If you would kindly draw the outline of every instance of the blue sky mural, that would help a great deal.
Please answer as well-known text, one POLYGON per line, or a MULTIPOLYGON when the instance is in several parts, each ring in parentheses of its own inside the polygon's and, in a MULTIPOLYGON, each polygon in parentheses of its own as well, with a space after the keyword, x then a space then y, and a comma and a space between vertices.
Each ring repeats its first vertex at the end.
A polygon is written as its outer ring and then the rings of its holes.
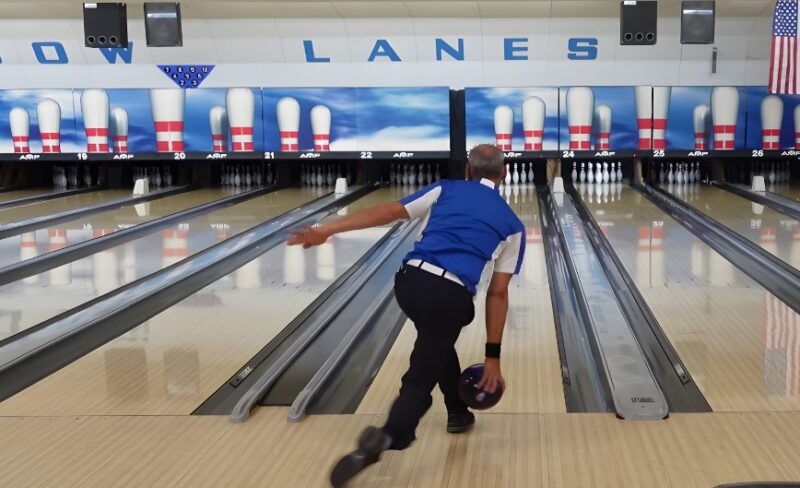
POLYGON ((524 148, 522 102, 529 97, 539 97, 545 104, 545 119, 543 139, 543 150, 558 150, 558 130, 559 108, 558 88, 531 87, 529 88, 466 88, 465 93, 466 117, 466 133, 467 149, 481 143, 496 143, 494 124, 494 109, 500 105, 509 105, 514 111, 514 123, 512 135, 512 150, 521 152, 524 148))
MULTIPOLYGON (((758 149, 762 147, 761 105, 762 101, 767 94, 767 87, 749 87, 747 91, 747 125, 746 148, 758 149)), ((794 110, 800 103, 800 96, 796 95, 778 95, 783 102, 783 116, 781 128, 780 147, 783 149, 789 148, 791 149, 795 148, 795 132, 797 129, 794 122, 794 110)))
MULTIPOLYGON (((697 105, 705 104, 711 107, 711 95, 713 87, 672 87, 671 93, 666 136, 667 142, 667 149, 674 150, 693 150, 695 146, 694 135, 694 109, 697 105)), ((747 94, 745 89, 739 88, 739 99, 735 144, 737 149, 745 148, 745 138, 747 123, 747 94)), ((709 125, 707 137, 707 148, 713 148, 713 141, 712 132, 709 125)), ((760 134, 759 136, 759 148, 760 146, 760 134)))
POLYGON ((0 152, 7 153, 14 153, 9 120, 9 112, 16 107, 22 108, 27 111, 29 118, 29 136, 30 148, 32 152, 41 152, 42 148, 38 125, 36 106, 42 99, 49 98, 57 102, 61 109, 61 138, 60 143, 62 152, 76 152, 85 146, 79 143, 76 131, 76 115, 74 109, 72 90, 65 89, 63 90, 0 90, 0 152))
MULTIPOLYGON (((612 114, 611 121, 610 150, 633 150, 638 148, 638 126, 635 103, 634 87, 590 87, 594 95, 595 108, 599 105, 607 105, 611 108, 612 114)), ((560 141, 562 150, 569 148, 569 132, 566 105, 566 97, 569 87, 562 87, 560 91, 561 108, 560 141)), ((593 148, 595 147, 596 137, 593 130, 591 139, 593 148)))
MULTIPOLYGON (((221 88, 201 88, 197 89, 186 90, 185 111, 185 129, 184 140, 186 144, 186 151, 197 152, 209 152, 213 151, 213 145, 209 114, 210 109, 217 104, 226 108, 226 99, 227 89, 221 88)), ((264 125, 263 120, 263 107, 259 88, 250 88, 254 96, 254 120, 253 133, 254 151, 262 151, 264 125)), ((227 148, 231 150, 230 130, 227 132, 227 148)))
POLYGON ((266 88, 262 90, 264 113, 264 146, 266 151, 277 151, 280 147, 276 107, 278 100, 286 96, 295 98, 300 106, 299 146, 301 151, 313 150, 313 137, 309 112, 313 106, 320 104, 327 106, 331 112, 330 150, 335 151, 382 151, 411 150, 448 151, 450 147, 449 130, 450 121, 449 90, 445 87, 409 87, 405 88, 266 88))
MULTIPOLYGON (((155 152, 155 132, 150 111, 150 101, 148 91, 143 89, 112 89, 106 91, 109 98, 109 111, 116 107, 120 107, 126 110, 128 115, 128 152, 155 152)), ((77 136, 80 151, 86 151, 86 139, 81 104, 81 98, 82 90, 74 90, 74 104, 76 116, 77 136)), ((112 146, 112 134, 109 130, 109 146, 112 146)))

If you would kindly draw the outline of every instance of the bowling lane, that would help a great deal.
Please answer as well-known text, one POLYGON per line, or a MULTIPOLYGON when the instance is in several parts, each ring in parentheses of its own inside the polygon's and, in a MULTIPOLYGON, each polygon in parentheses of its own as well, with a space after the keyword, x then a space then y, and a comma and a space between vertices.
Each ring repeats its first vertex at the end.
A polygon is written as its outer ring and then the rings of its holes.
POLYGON ((795 268, 800 268, 800 222, 788 216, 734 194, 713 186, 697 184, 675 185, 666 187, 671 193, 705 214, 718 221, 795 268))
MULTIPOLYGON (((494 413, 527 412, 566 412, 563 387, 562 388, 560 365, 539 216, 538 204, 534 188, 526 185, 516 185, 505 196, 527 227, 527 248, 521 274, 512 280, 510 290, 510 307, 504 335, 502 367, 508 389, 502 401, 490 411, 494 413)), ((383 414, 387 412, 399 389, 401 377, 406 370, 416 333, 412 323, 408 320, 356 413, 383 414)), ((474 322, 462 330, 457 346, 462 368, 470 364, 483 361, 485 337, 485 290, 487 283, 482 280, 476 301, 476 312, 474 322)), ((431 412, 446 412, 440 391, 436 388, 431 412)))
POLYGON ((18 199, 44 195, 54 193, 62 190, 51 188, 40 188, 38 189, 28 189, 16 190, 0 193, 0 202, 5 202, 18 199))
POLYGON ((131 195, 131 190, 102 190, 63 197, 4 209, 0 209, 0 225, 7 224, 55 213, 89 206, 106 202, 112 200, 125 198, 131 195))
POLYGON ((633 278, 668 338, 714 411, 783 411, 800 409, 800 316, 654 205, 648 199, 629 187, 618 187, 600 198, 584 184, 581 188, 584 199, 628 272, 633 278))
POLYGON ((157 199, 149 202, 128 205, 108 211, 84 216, 74 220, 62 223, 50 228, 45 228, 0 240, 0 267, 5 266, 56 250, 89 240, 100 234, 108 234, 159 218, 164 216, 219 199, 239 192, 231 188, 214 188, 212 189, 202 189, 157 199))
MULTIPOLYGON (((308 250, 297 247, 278 246, 270 251, 56 373, 0 404, 0 416, 24 412, 28 415, 189 415, 278 333, 386 232, 386 228, 336 235, 325 245, 308 250)), ((402 196, 397 190, 377 190, 349 206, 347 212, 402 196)))
POLYGON ((771 184, 767 183, 767 190, 782 196, 792 199, 796 201, 800 201, 800 184, 794 183, 782 182, 784 183, 777 183, 771 184))
MULTIPOLYGON (((151 233, 138 239, 67 264, 61 267, 0 287, 0 340, 135 280, 159 270, 282 213, 324 194, 328 190, 291 188, 271 193, 204 215, 199 216, 165 230, 151 233)), ((92 235, 97 236, 114 231, 111 227, 88 230, 92 235)))

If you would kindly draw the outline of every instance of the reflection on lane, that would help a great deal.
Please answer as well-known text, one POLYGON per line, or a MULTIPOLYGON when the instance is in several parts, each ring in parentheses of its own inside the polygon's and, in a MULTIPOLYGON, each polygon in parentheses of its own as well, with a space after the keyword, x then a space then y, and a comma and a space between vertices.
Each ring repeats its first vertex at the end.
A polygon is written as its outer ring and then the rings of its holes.
POLYGON ((210 202, 237 193, 230 189, 203 189, 157 199, 152 201, 129 205, 112 210, 86 216, 51 227, 25 233, 0 240, 0 267, 5 266, 72 245, 87 241, 96 237, 121 230, 183 210, 210 202), (93 232, 99 229, 103 232, 93 232))
MULTIPOLYGON (((526 252, 520 276, 513 278, 509 291, 510 306, 503 342, 503 374, 510 387, 501 402, 491 412, 565 412, 566 408, 561 380, 560 362, 549 288, 536 192, 532 184, 503 185, 501 192, 526 226, 526 252)), ((396 396, 402 374, 406 371, 416 332, 411 322, 407 321, 356 413, 385 414, 396 396)), ((490 274, 486 273, 478 289, 474 321, 462 330, 456 347, 463 367, 483 360, 485 337, 485 293, 490 274)), ((446 412, 439 389, 435 393, 431 412, 446 412)))
POLYGON ((719 188, 700 184, 670 185, 663 187, 698 210, 713 218, 795 268, 800 268, 800 222, 793 218, 719 188))
MULTIPOLYGON (((633 189, 623 187, 616 201, 585 201, 628 272, 633 278, 666 334, 713 409, 717 411, 763 411, 796 410, 800 407, 800 316, 756 283, 633 189)), ((585 188, 584 193, 596 190, 585 188)))
POLYGON ((90 206, 118 199, 130 197, 131 193, 129 190, 102 190, 104 191, 89 192, 18 206, 2 209, 0 209, 0 225, 10 224, 32 218, 39 217, 51 214, 90 206))
MULTIPOLYGON (((1 404, 0 414, 25 411, 30 415, 111 414, 135 415, 148 414, 190 414, 257 352, 386 232, 386 227, 337 235, 324 245, 314 249, 280 246, 273 249, 77 361, 1 404)), ((393 191, 382 190, 373 193, 349 206, 343 214, 400 196, 393 191)), ((250 208, 250 215, 258 215, 258 208, 250 208)))
POLYGON ((40 189, 34 189, 16 190, 5 192, 0 192, 0 202, 5 202, 25 198, 53 193, 62 190, 53 188, 42 188, 40 189))
POLYGON ((783 183, 766 184, 767 191, 774 193, 796 201, 800 201, 800 184, 796 183, 783 182, 783 183))
MULTIPOLYGON (((7 337, 87 301, 168 266, 190 255, 201 251, 222 240, 244 231, 267 219, 296 207, 328 192, 321 189, 286 189, 255 198, 209 214, 199 216, 165 230, 149 234, 141 238, 95 254, 29 278, 0 287, 0 314, 20 314, 14 325, 0 330, 0 339, 7 337)), ((115 230, 110 227, 89 230, 93 237, 98 237, 115 230)), ((29 249, 35 249, 34 242, 29 249)))

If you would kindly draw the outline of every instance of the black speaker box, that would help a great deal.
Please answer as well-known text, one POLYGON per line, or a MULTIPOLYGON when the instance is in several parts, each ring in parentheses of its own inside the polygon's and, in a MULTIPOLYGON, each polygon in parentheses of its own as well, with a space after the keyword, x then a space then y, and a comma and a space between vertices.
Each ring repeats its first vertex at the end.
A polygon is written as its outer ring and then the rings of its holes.
POLYGON ((657 41, 657 1, 652 0, 644 1, 623 0, 620 5, 620 45, 655 45, 657 41))
POLYGON ((714 42, 715 26, 715 1, 682 1, 681 24, 681 43, 686 44, 710 44, 714 42))
POLYGON ((180 7, 180 3, 159 2, 157 3, 149 2, 144 4, 146 35, 147 45, 153 47, 169 47, 182 46, 182 33, 180 7))
POLYGON ((128 41, 126 3, 83 3, 84 19, 85 46, 94 48, 109 47, 128 47, 128 41))

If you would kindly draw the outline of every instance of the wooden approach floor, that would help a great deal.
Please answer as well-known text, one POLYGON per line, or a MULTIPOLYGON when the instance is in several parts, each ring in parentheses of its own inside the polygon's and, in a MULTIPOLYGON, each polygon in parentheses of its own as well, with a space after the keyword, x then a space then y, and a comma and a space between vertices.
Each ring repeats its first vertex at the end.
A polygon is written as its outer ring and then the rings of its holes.
MULTIPOLYGON (((480 414, 477 427, 471 434, 449 435, 443 430, 444 414, 429 414, 420 426, 418 441, 407 451, 390 453, 350 485, 356 487, 711 487, 722 482, 800 479, 800 412, 773 413, 720 413, 675 415, 662 422, 625 422, 606 414, 480 414)), ((381 415, 314 416, 298 424, 287 424, 285 407, 262 409, 244 424, 232 424, 222 417, 156 416, 82 417, 0 417, 0 472, 5 487, 325 487, 330 465, 343 453, 351 449, 358 431, 368 424, 381 422, 381 415)))

